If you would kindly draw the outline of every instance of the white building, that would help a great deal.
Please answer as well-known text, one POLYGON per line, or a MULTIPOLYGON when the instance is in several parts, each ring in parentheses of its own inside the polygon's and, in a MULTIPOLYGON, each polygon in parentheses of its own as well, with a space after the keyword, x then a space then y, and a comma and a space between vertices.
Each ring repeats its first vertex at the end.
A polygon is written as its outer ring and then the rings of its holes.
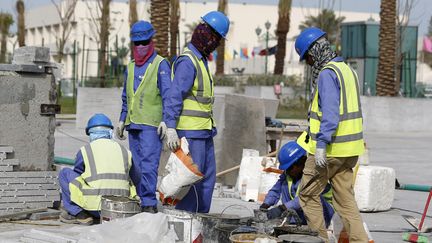
MULTIPOLYGON (((231 25, 226 44, 226 58, 225 73, 232 73, 232 67, 245 68, 245 73, 264 73, 264 56, 252 57, 251 53, 254 47, 266 47, 262 37, 259 42, 255 29, 259 26, 262 30, 262 36, 265 32, 264 22, 268 21, 272 24, 269 30, 270 35, 274 35, 278 18, 278 5, 230 3, 228 7, 228 16, 231 21, 231 25), (233 60, 234 51, 240 54, 240 48, 247 48, 249 59, 242 59, 238 56, 233 60)), ((65 48, 66 56, 64 60, 64 77, 71 78, 74 68, 78 77, 97 76, 97 59, 98 39, 92 19, 99 15, 95 1, 78 1, 74 14, 72 23, 73 29, 65 48), (73 45, 76 40, 78 52, 74 66, 72 59, 73 45), (82 49, 91 49, 83 53, 82 49)), ((53 4, 48 5, 28 10, 26 14, 26 45, 42 45, 50 47, 52 55, 57 52, 56 39, 60 32, 60 20, 53 4)), ((113 51, 117 39, 118 46, 129 46, 129 7, 127 2, 112 2, 110 8, 110 20, 112 24, 110 31, 110 41, 109 48, 113 51)), ((290 30, 288 34, 285 74, 299 74, 304 70, 298 61, 298 57, 293 48, 295 36, 299 34, 298 25, 309 15, 318 13, 319 9, 307 9, 293 6, 291 14, 290 30)), ((200 20, 200 16, 210 11, 217 9, 217 1, 203 1, 203 3, 193 3, 186 1, 181 1, 180 36, 180 46, 184 47, 185 35, 189 30, 186 25, 200 20)), ((363 21, 371 17, 379 21, 379 14, 352 12, 342 12, 336 14, 346 17, 345 21, 363 21)), ((140 19, 149 20, 149 13, 150 1, 138 2, 138 15, 140 19)), ((268 56, 268 71, 272 74, 274 66, 274 56, 268 56)), ((269 42, 270 47, 276 45, 276 40, 271 38, 269 42)))

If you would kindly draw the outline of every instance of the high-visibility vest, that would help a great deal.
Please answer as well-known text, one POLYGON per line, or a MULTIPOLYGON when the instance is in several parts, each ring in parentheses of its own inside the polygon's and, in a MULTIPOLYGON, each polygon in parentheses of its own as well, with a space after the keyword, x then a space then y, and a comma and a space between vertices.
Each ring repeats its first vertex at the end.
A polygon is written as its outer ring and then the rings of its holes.
POLYGON ((162 119, 162 99, 157 84, 158 71, 160 63, 164 60, 162 56, 157 55, 148 66, 144 74, 141 82, 135 92, 134 89, 134 76, 135 62, 130 62, 128 65, 128 73, 126 87, 126 92, 128 108, 127 116, 125 121, 125 125, 129 125, 131 122, 137 124, 143 124, 157 127, 162 119))
MULTIPOLYGON (((292 194, 291 187, 292 189, 293 181, 291 177, 287 175, 286 178, 288 185, 288 189, 289 195, 292 201, 295 197, 292 194)), ((324 199, 331 205, 332 205, 332 188, 330 188, 327 192, 323 194, 324 199)), ((295 194, 296 198, 299 194, 300 190, 300 186, 298 186, 295 194)))
MULTIPOLYGON (((183 101, 183 108, 179 118, 177 129, 184 130, 211 130, 215 125, 212 112, 214 97, 214 85, 212 81, 212 75, 206 67, 203 61, 198 59, 192 51, 186 47, 181 56, 188 56, 196 68, 196 75, 193 86, 188 96, 183 101)), ((174 68, 172 68, 172 75, 174 75, 174 68)))
POLYGON ((83 147, 81 149, 85 169, 83 173, 69 184, 72 201, 84 209, 93 211, 100 210, 101 197, 104 195, 111 195, 131 197, 136 195, 135 187, 130 183, 129 176, 129 172, 132 162, 131 157, 131 153, 121 145, 116 142, 109 139, 98 139, 83 147))
MULTIPOLYGON (((346 64, 343 62, 330 62, 325 65, 321 71, 325 69, 330 69, 334 71, 339 81, 340 87, 339 125, 332 137, 331 141, 327 146, 326 151, 327 157, 348 157, 361 155, 364 151, 363 130, 363 123, 361 107, 357 74, 346 64)), ((316 146, 316 136, 320 129, 320 125, 322 117, 322 113, 319 108, 318 103, 318 91, 320 87, 317 84, 313 97, 314 97, 311 105, 310 120, 309 142, 306 150, 311 154, 315 154, 316 146)))

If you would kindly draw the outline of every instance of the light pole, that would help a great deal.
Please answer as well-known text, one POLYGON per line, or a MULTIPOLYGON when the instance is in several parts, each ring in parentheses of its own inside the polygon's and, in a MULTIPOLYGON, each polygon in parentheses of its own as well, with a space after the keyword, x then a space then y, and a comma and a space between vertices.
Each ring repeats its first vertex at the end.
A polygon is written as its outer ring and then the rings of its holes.
MULTIPOLYGON (((267 20, 265 24, 264 25, 266 30, 265 37, 265 52, 266 50, 265 57, 265 74, 267 74, 268 58, 268 48, 269 34, 269 30, 271 26, 271 23, 267 20)), ((261 35, 262 30, 259 26, 255 29, 256 35, 257 33, 258 40, 260 39, 260 35, 261 35)))

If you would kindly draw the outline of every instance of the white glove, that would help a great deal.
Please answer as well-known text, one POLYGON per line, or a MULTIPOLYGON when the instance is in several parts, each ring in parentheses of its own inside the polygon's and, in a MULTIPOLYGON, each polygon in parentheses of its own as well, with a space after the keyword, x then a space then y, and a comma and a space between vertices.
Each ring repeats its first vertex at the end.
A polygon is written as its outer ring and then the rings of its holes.
POLYGON ((117 138, 121 140, 125 140, 127 138, 124 136, 124 132, 125 126, 123 121, 120 121, 116 129, 116 134, 117 138))
POLYGON ((315 162, 317 166, 321 167, 325 167, 327 166, 326 153, 326 149, 324 148, 317 148, 315 154, 315 162))
POLYGON ((158 134, 160 139, 162 140, 164 139, 166 135, 167 127, 165 123, 165 122, 162 121, 162 123, 161 121, 157 129, 157 134, 158 134))
POLYGON ((167 145, 170 150, 174 152, 175 151, 180 147, 180 141, 177 134, 176 129, 172 128, 167 128, 166 134, 167 140, 167 145))

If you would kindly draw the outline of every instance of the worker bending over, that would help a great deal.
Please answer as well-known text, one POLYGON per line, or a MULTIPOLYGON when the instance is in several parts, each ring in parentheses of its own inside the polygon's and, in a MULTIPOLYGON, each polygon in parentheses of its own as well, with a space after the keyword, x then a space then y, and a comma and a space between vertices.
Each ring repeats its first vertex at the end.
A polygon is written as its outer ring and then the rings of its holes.
MULTIPOLYGON (((278 155, 278 159, 280 163, 279 168, 284 171, 284 172, 276 183, 267 194, 263 203, 259 209, 266 210, 278 203, 281 198, 282 204, 274 207, 267 211, 267 217, 270 219, 280 218, 285 210, 294 210, 302 221, 301 223, 305 225, 306 221, 304 214, 300 206, 298 197, 300 189, 299 187, 306 159, 306 151, 302 148, 294 141, 290 141, 282 147, 278 155)), ((332 196, 331 186, 328 183, 320 198, 323 207, 323 213, 327 227, 329 225, 334 212, 331 204, 332 196)), ((292 217, 290 223, 296 223, 294 218, 292 217)))

